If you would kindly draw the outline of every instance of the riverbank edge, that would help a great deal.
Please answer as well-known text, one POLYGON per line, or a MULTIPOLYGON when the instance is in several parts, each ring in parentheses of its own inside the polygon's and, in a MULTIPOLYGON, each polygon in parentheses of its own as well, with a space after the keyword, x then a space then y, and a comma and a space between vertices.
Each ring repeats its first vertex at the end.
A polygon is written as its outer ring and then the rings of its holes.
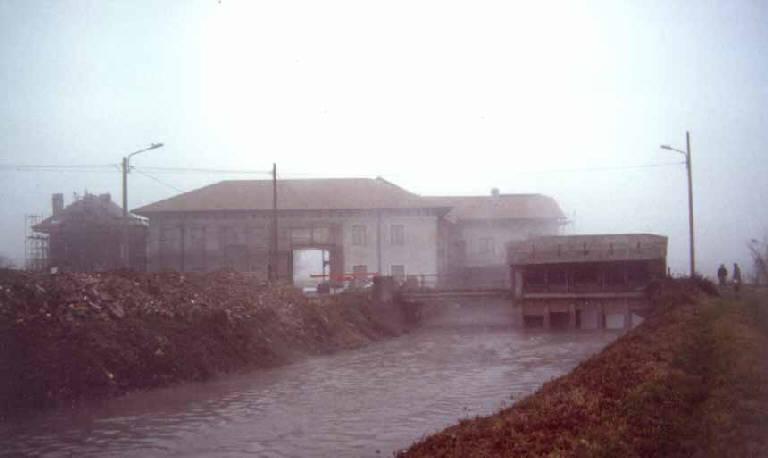
POLYGON ((289 285, 268 285, 239 274, 138 274, 126 272, 99 274, 44 275, 5 271, 0 277, 0 420, 36 410, 65 407, 83 401, 115 397, 134 391, 166 387, 181 382, 206 380, 221 374, 250 371, 289 364, 303 358, 362 347, 372 342, 398 336, 417 326, 405 307, 397 301, 375 305, 366 292, 348 293, 311 299, 289 285))
POLYGON ((399 457, 461 456, 466 457, 509 456, 574 456, 578 457, 647 456, 768 456, 768 292, 756 291, 717 298, 690 291, 673 282, 662 285, 656 296, 659 310, 641 325, 581 364, 568 374, 544 384, 536 393, 491 416, 465 420, 427 437, 398 453, 399 457))

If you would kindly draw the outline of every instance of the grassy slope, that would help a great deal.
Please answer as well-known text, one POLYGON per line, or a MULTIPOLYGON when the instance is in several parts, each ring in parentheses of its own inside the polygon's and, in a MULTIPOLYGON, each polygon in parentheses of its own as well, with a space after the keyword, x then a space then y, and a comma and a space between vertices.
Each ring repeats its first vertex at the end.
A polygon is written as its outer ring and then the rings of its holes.
POLYGON ((768 326, 765 318, 766 300, 766 295, 744 299, 699 298, 693 303, 671 306, 579 366, 570 374, 545 384, 536 394, 492 416, 463 421, 414 445, 400 456, 412 457, 457 456, 768 456, 768 326))

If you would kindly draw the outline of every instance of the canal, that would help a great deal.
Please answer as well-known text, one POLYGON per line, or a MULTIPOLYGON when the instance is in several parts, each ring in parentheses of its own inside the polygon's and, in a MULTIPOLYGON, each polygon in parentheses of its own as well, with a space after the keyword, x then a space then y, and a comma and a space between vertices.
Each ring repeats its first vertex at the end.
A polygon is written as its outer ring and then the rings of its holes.
POLYGON ((87 403, 74 408, 38 413, 0 424, 0 453, 11 455, 62 456, 249 456, 282 457, 329 456, 367 457, 390 456, 399 449, 462 418, 489 414, 536 390, 542 383, 565 373, 618 337, 617 331, 526 331, 513 328, 507 306, 455 304, 426 319, 425 326, 407 335, 354 350, 304 360, 285 367, 221 377, 205 383, 190 383, 105 401, 87 403))

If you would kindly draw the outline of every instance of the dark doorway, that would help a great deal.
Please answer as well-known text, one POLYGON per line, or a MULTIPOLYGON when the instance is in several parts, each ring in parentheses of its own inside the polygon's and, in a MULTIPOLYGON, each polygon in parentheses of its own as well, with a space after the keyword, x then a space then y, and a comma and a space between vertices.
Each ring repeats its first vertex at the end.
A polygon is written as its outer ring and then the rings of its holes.
POLYGON ((550 312, 550 327, 553 329, 567 329, 570 325, 570 313, 566 312, 550 312))

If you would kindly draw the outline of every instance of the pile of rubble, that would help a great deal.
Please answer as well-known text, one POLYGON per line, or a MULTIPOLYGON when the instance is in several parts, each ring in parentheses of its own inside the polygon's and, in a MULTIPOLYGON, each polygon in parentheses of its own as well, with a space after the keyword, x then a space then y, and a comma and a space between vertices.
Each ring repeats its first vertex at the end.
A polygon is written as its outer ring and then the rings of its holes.
POLYGON ((314 302, 290 285, 267 285, 260 277, 239 273, 168 273, 146 274, 132 272, 45 274, 0 270, 0 366, 8 369, 0 381, 0 412, 33 406, 48 406, 75 399, 115 395, 131 390, 162 386, 175 381, 204 379, 216 373, 282 363, 297 356, 330 351, 337 348, 357 346, 391 333, 373 317, 370 305, 364 297, 328 298, 314 302))

